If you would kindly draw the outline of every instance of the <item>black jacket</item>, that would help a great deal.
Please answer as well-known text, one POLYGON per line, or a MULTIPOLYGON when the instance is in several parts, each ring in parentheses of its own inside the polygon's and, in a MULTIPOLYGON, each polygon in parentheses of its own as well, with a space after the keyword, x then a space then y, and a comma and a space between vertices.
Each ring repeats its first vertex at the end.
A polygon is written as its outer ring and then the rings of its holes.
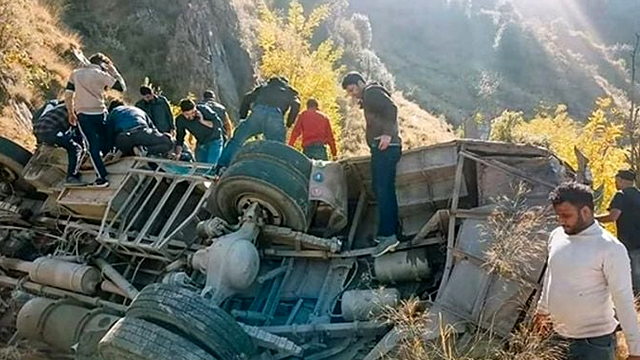
POLYGON ((213 125, 212 129, 198 122, 198 119, 188 120, 182 115, 179 115, 176 119, 176 145, 183 146, 186 133, 186 129, 194 136, 199 144, 205 144, 214 140, 222 139, 223 133, 223 126, 222 121, 219 117, 209 106, 203 105, 197 105, 196 108, 202 115, 204 120, 211 122, 213 125))
POLYGON ((382 135, 387 135, 391 136, 391 144, 401 144, 401 140, 399 136, 398 121, 398 113, 396 104, 391 98, 391 94, 380 83, 371 83, 366 85, 361 103, 364 113, 366 124, 366 138, 369 145, 374 147, 377 142, 376 138, 382 135))
POLYGON ((245 95, 240 107, 240 118, 246 118, 250 109, 254 105, 263 105, 280 109, 283 115, 290 109, 287 119, 287 127, 290 127, 295 121, 300 109, 300 100, 297 91, 286 82, 278 78, 271 78, 268 83, 258 86, 250 92, 245 95))
POLYGON ((172 112, 168 100, 163 96, 160 95, 155 97, 152 101, 148 102, 143 99, 139 100, 135 105, 137 107, 145 111, 151 119, 156 127, 160 132, 167 133, 175 129, 172 112))

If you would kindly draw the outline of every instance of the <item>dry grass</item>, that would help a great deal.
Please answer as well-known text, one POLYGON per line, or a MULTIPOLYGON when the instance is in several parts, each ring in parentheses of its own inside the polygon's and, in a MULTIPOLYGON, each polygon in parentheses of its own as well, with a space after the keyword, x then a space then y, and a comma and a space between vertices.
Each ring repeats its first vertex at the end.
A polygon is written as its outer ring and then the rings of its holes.
POLYGON ((492 242, 485 252, 485 267, 491 272, 515 279, 526 277, 530 273, 534 271, 536 267, 541 265, 546 255, 547 237, 545 230, 546 224, 550 223, 550 217, 549 208, 538 206, 529 206, 526 201, 528 190, 525 184, 521 182, 515 186, 513 197, 502 197, 494 199, 495 207, 487 222, 481 230, 492 242))
POLYGON ((65 84, 72 67, 63 58, 71 48, 80 46, 78 38, 64 30, 51 4, 44 5, 36 0, 0 0, 0 125, 0 135, 8 137, 29 148, 33 148, 34 140, 31 134, 31 115, 29 110, 38 107, 45 99, 56 97, 65 84))
POLYGON ((0 349, 0 360, 46 360, 47 358, 43 355, 36 351, 13 345, 14 346, 6 346, 0 349))
POLYGON ((422 359, 427 360, 560 360, 563 352, 563 346, 552 341, 548 337, 544 337, 526 327, 521 327, 516 330, 509 339, 501 339, 497 337, 489 330, 469 328, 464 335, 458 334, 453 327, 443 324, 442 320, 438 319, 437 327, 434 327, 430 315, 421 311, 416 298, 402 301, 399 307, 386 309, 381 319, 395 323, 395 329, 399 334, 400 341, 394 352, 387 359, 394 360, 422 359), (436 341, 425 341, 425 334, 435 329, 441 334, 436 341))
MULTIPOLYGON (((422 109, 416 104, 411 102, 404 97, 400 92, 393 93, 393 98, 398 107, 400 134, 403 141, 403 149, 406 150, 418 147, 449 141, 455 138, 450 126, 442 119, 434 116, 422 109)), ((349 104, 343 104, 346 109, 345 118, 341 137, 342 141, 341 147, 343 156, 347 157, 352 156, 369 155, 369 149, 365 137, 365 124, 362 110, 356 106, 349 104)))

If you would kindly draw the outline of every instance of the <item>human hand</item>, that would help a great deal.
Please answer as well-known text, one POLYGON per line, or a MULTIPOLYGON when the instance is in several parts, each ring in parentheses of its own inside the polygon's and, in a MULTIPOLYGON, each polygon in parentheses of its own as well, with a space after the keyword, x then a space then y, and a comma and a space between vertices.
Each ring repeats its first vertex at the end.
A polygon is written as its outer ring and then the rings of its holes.
POLYGON ((387 149, 391 141, 391 136, 387 135, 382 135, 378 138, 379 140, 379 144, 378 146, 379 150, 384 151, 387 149))
POLYGON ((69 124, 72 126, 77 126, 77 115, 73 112, 69 112, 68 117, 69 124))

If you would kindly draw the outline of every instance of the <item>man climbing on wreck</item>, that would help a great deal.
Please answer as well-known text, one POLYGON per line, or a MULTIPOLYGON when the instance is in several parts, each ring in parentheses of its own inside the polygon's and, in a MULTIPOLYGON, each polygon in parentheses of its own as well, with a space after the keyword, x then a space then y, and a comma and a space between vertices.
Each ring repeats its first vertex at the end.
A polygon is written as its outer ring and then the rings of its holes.
POLYGON ((375 239, 378 243, 373 256, 378 257, 395 249, 400 244, 397 238, 398 224, 398 207, 395 184, 396 166, 401 156, 402 144, 399 134, 397 115, 397 106, 391 98, 390 92, 380 84, 375 82, 367 83, 363 75, 357 72, 350 72, 343 78, 342 86, 349 96, 358 101, 363 110, 366 124, 366 138, 371 154, 371 173, 374 193, 377 199, 378 211, 378 225, 377 234, 375 239))
POLYGON ((284 123, 284 115, 288 112, 286 124, 287 129, 292 126, 299 112, 300 104, 298 93, 289 83, 285 77, 272 77, 267 82, 255 88, 244 96, 240 108, 240 116, 243 120, 239 124, 234 133, 222 152, 215 173, 220 174, 227 168, 245 141, 254 136, 261 134, 268 140, 285 143, 286 131, 284 123))

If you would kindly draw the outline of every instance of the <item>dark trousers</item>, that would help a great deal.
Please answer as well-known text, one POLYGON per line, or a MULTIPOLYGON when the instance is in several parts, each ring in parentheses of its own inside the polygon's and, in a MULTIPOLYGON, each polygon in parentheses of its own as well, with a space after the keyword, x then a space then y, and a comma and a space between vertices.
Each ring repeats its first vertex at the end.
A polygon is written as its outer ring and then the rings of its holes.
POLYGON ((308 157, 311 159, 322 160, 328 160, 326 145, 324 144, 310 144, 312 145, 305 146, 303 149, 303 153, 308 157))
POLYGON ((218 162, 220 167, 228 167, 235 155, 238 151, 248 139, 259 134, 263 134, 267 140, 277 141, 285 143, 286 131, 283 120, 283 115, 279 108, 257 105, 252 108, 251 114, 244 120, 242 120, 234 132, 233 136, 224 148, 218 162))
POLYGON ((126 156, 133 155, 133 147, 138 146, 146 147, 148 153, 156 155, 166 154, 168 152, 173 148, 173 142, 170 135, 161 133, 158 130, 147 128, 138 129, 119 133, 115 139, 115 146, 126 156))
POLYGON ((401 146, 389 146, 386 150, 382 151, 375 147, 371 147, 371 173, 373 190, 377 200, 378 216, 378 225, 377 236, 387 236, 396 235, 398 231, 398 205, 397 201, 395 180, 396 176, 396 166, 401 156, 401 146))
POLYGON ((555 341, 562 344, 561 348, 566 348, 566 354, 565 359, 570 360, 616 360, 616 345, 617 345, 615 333, 612 334, 596 337, 580 339, 570 339, 558 337, 555 341))
POLYGON ((89 151, 91 160, 99 178, 106 179, 107 175, 107 171, 101 157, 101 150, 105 153, 109 150, 107 145, 110 141, 107 134, 106 118, 105 114, 78 114, 78 121, 80 129, 89 146, 89 151))
POLYGON ((68 156, 67 177, 78 177, 78 174, 80 162, 83 155, 83 143, 82 136, 78 129, 71 129, 65 132, 42 134, 36 136, 38 141, 48 145, 52 145, 60 147, 66 150, 68 156))

